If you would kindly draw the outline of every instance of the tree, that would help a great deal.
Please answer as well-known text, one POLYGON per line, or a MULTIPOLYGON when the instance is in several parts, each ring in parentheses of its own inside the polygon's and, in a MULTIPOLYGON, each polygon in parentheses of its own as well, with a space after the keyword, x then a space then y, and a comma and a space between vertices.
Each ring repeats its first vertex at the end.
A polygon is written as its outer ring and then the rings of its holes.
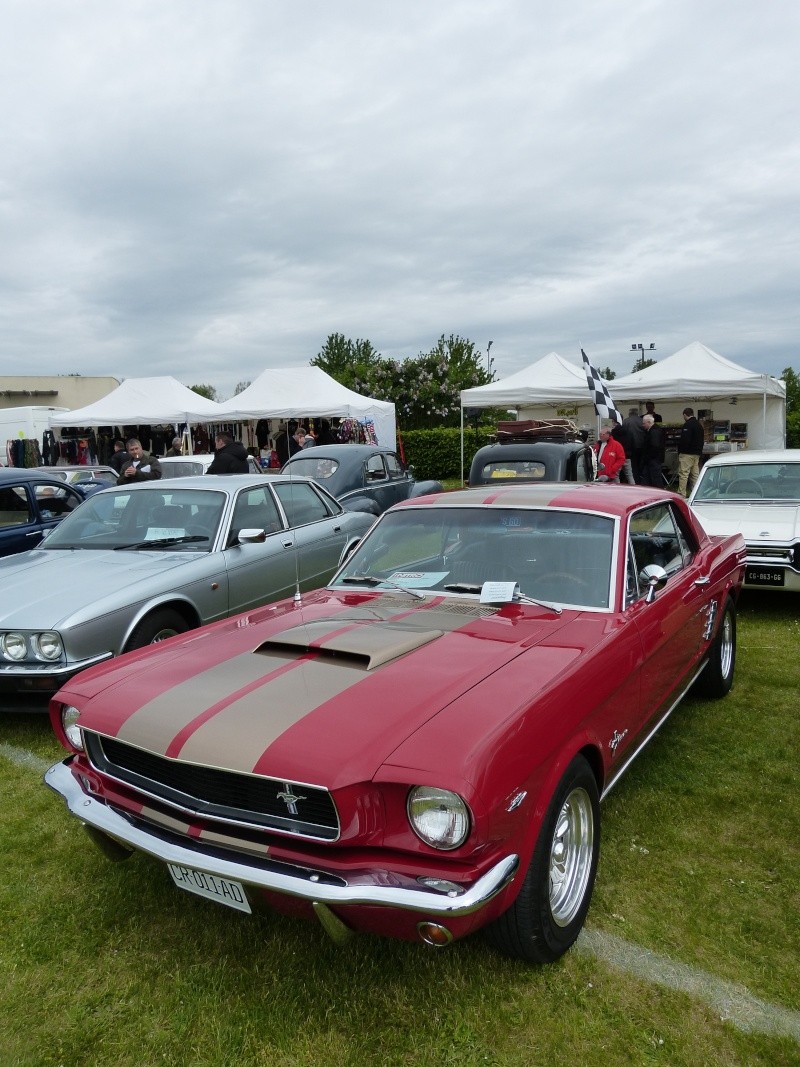
POLYGON ((786 429, 787 447, 794 448, 800 447, 800 376, 791 368, 785 368, 782 373, 782 377, 786 385, 786 429))
POLYGON ((358 339, 354 341, 339 333, 330 334, 317 356, 310 361, 312 366, 317 366, 348 388, 358 391, 353 383, 357 380, 369 376, 369 372, 381 361, 381 357, 369 340, 358 339))
POLYGON ((616 372, 609 367, 604 368, 598 368, 598 372, 602 378, 606 381, 610 381, 616 379, 616 372))
POLYGON ((235 388, 234 393, 235 396, 240 394, 253 383, 249 380, 245 380, 238 382, 235 388))
POLYGON ((218 399, 217 391, 211 384, 196 384, 189 387, 191 390, 208 399, 216 402, 218 399))
POLYGON ((648 357, 643 354, 641 354, 634 363, 631 374, 645 369, 656 364, 657 360, 648 357))
POLYGON ((398 423, 405 429, 460 425, 460 390, 492 381, 492 377, 483 366, 483 356, 472 342, 457 335, 441 335, 431 351, 400 361, 382 357, 366 339, 353 341, 340 334, 331 334, 311 364, 320 367, 342 384, 360 394, 396 404, 398 423))

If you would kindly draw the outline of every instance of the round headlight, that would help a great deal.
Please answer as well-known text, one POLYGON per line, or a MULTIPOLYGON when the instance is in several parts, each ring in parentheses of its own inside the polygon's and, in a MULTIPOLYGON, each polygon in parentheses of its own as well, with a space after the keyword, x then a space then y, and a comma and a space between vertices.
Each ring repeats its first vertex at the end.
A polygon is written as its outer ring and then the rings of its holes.
POLYGON ((80 716, 80 710, 72 705, 62 705, 61 712, 61 723, 63 731, 67 738, 74 747, 78 749, 83 750, 82 734, 78 724, 80 716))
POLYGON ((36 636, 34 641, 36 652, 39 657, 46 660, 51 661, 57 660, 63 654, 63 646, 59 635, 54 632, 44 632, 36 636))
POLYGON ((464 841, 469 833, 470 823, 469 811, 465 802, 459 795, 448 790, 425 786, 417 786, 410 791, 407 806, 409 821, 416 834, 426 843, 436 848, 447 850, 459 847, 464 841))
POLYGON ((23 634, 12 632, 7 632, 0 637, 0 648, 5 656, 9 659, 16 661, 24 659, 27 653, 27 643, 23 634))

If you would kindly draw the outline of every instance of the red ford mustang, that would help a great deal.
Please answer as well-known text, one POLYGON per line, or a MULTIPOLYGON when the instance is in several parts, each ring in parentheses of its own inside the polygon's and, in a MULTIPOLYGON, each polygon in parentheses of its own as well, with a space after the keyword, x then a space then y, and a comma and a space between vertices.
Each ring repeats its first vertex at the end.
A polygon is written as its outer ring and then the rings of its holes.
POLYGON ((385 512, 327 588, 235 617, 87 670, 69 681, 50 703, 54 728, 71 755, 45 777, 112 859, 140 851, 163 862, 178 887, 244 911, 263 901, 283 911, 314 915, 337 940, 357 929, 441 945, 484 926, 500 950, 536 962, 554 961, 575 941, 588 911, 598 859, 601 800, 691 686, 713 697, 725 696, 733 681, 737 603, 746 551, 741 536, 709 537, 676 495, 632 486, 544 484, 517 488, 482 488, 419 498, 385 512))

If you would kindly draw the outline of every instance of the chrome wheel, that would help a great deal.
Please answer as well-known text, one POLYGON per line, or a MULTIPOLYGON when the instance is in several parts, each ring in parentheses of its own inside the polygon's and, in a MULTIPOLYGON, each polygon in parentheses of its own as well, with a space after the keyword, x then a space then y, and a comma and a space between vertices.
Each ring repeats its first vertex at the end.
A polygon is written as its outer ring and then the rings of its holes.
POLYGON ((585 900, 587 886, 592 874, 594 859, 594 817, 592 804, 588 793, 582 788, 575 788, 567 796, 557 818, 550 850, 550 887, 549 896, 551 913, 554 921, 559 927, 566 927, 572 922, 585 900))
POLYGON ((735 634, 732 614, 726 610, 722 621, 719 639, 720 672, 723 679, 729 678, 733 668, 735 648, 735 634))

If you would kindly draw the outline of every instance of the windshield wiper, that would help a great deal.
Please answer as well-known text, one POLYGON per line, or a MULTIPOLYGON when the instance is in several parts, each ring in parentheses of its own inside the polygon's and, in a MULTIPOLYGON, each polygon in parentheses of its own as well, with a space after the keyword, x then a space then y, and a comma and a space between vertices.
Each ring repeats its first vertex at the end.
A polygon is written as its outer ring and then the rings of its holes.
POLYGON ((342 578, 340 581, 347 584, 360 584, 375 587, 381 585, 386 585, 417 598, 421 600, 426 600, 425 595, 416 590, 401 585, 388 578, 380 578, 369 575, 356 575, 342 578))
MULTIPOLYGON (((520 592, 516 592, 513 597, 514 602, 523 602, 533 604, 553 611, 558 615, 562 615, 562 609, 555 605, 549 602, 533 598, 520 592)), ((444 586, 444 590, 458 592, 480 594, 482 590, 483 583, 451 583, 444 586)))
POLYGON ((158 548, 167 547, 178 544, 194 543, 204 541, 208 541, 209 537, 205 535, 183 535, 185 536, 146 540, 135 543, 115 546, 113 551, 126 550, 158 548))

